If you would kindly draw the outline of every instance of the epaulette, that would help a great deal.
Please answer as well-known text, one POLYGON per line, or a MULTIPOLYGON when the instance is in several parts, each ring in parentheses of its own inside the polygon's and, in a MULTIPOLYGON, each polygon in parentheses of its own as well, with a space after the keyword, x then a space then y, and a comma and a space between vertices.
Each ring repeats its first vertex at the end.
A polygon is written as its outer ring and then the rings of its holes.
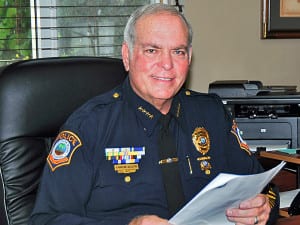
POLYGON ((113 89, 109 91, 94 98, 95 100, 101 104, 101 103, 106 104, 108 104, 116 101, 121 99, 122 93, 121 88, 116 88, 114 89, 113 89))
POLYGON ((117 101, 121 100, 122 98, 122 89, 120 88, 114 88, 114 89, 99 95, 89 100, 81 107, 83 111, 87 110, 91 110, 92 108, 106 106, 112 104, 113 104, 117 101))
POLYGON ((71 114, 67 121, 67 122, 71 121, 75 119, 76 121, 80 116, 81 118, 85 117, 89 117, 90 112, 94 110, 95 108, 99 109, 100 108, 104 108, 109 105, 113 104, 122 99, 122 89, 118 87, 109 91, 94 97, 90 99, 81 106, 71 114))
POLYGON ((201 96, 208 95, 200 92, 198 92, 188 89, 183 89, 183 92, 185 96, 201 96))
POLYGON ((198 92, 193 90, 187 89, 183 89, 183 91, 182 91, 184 96, 199 97, 209 98, 221 103, 222 102, 220 97, 216 94, 212 93, 206 93, 198 92))

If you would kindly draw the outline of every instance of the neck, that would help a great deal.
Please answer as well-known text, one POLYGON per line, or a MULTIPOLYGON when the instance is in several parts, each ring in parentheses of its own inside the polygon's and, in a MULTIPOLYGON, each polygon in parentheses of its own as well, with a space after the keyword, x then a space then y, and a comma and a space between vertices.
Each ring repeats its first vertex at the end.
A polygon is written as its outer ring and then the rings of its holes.
POLYGON ((167 99, 169 100, 156 100, 149 103, 151 104, 158 110, 163 114, 166 115, 170 110, 172 102, 172 99, 167 99))

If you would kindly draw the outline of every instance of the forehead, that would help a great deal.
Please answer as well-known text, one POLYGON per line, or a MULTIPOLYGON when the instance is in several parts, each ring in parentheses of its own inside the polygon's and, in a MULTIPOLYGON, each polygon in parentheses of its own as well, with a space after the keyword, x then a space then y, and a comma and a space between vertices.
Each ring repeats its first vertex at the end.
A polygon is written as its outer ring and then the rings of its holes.
POLYGON ((187 45, 188 35, 188 29, 186 25, 180 16, 166 12, 159 12, 157 13, 143 16, 137 20, 135 28, 136 36, 136 40, 140 41, 145 40, 151 40, 155 43, 155 40, 160 41, 166 41, 166 40, 170 42, 176 40, 182 42, 181 45, 187 45))

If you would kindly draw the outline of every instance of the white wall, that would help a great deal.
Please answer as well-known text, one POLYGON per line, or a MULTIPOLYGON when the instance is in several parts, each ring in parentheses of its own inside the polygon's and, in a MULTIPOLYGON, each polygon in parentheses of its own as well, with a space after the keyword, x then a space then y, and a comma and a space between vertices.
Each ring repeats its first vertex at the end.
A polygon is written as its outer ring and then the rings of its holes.
POLYGON ((261 31, 261 0, 185 0, 185 14, 190 21, 194 29, 193 52, 193 62, 191 68, 188 86, 193 89, 198 91, 207 92, 209 83, 216 80, 230 79, 247 80, 260 80, 266 85, 297 85, 300 91, 300 39, 274 39, 262 40, 260 35, 261 31))

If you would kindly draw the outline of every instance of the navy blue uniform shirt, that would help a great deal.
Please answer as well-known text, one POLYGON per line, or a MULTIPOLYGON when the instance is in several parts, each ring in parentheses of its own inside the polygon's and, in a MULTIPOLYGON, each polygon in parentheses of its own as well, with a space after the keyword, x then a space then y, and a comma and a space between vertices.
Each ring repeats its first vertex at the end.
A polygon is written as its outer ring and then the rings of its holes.
MULTIPOLYGON (((82 224, 97 225, 103 224, 124 225, 138 215, 155 214, 164 218, 170 218, 168 211, 159 160, 157 143, 159 127, 158 121, 162 114, 158 110, 135 94, 130 86, 128 78, 122 85, 107 93, 93 98, 72 114, 63 126, 56 140, 48 157, 35 207, 32 214, 31 223, 38 225, 48 224, 63 225, 69 224, 76 225, 82 224)), ((240 174, 250 174, 262 172, 262 168, 255 157, 251 155, 245 144, 239 137, 236 126, 225 109, 220 99, 213 95, 202 94, 182 89, 174 98, 170 112, 172 117, 170 126, 175 137, 178 153, 180 173, 185 197, 187 202, 217 175, 221 172, 240 174)))

